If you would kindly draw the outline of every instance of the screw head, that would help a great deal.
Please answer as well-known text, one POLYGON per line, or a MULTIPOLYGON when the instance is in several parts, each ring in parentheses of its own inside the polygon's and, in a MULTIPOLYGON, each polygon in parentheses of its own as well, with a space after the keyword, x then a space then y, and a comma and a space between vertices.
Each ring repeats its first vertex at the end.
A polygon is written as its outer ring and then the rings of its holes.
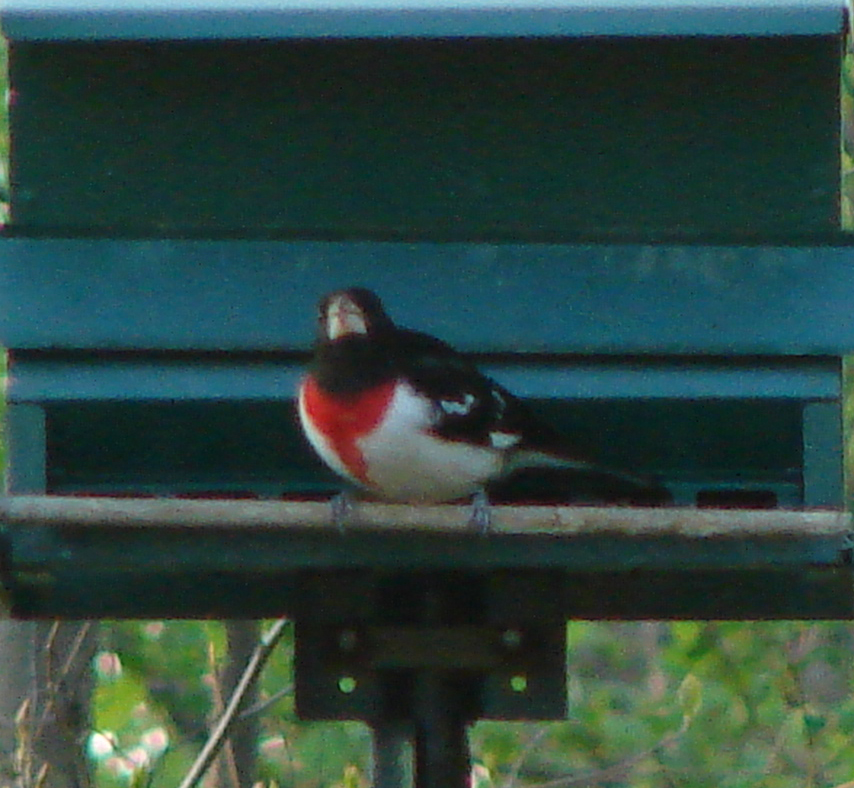
POLYGON ((522 632, 516 628, 508 628, 503 631, 501 635, 501 642, 504 647, 510 650, 516 650, 521 647, 523 639, 522 632))
POLYGON ((341 630, 338 634, 337 641, 339 649, 344 652, 350 652, 354 651, 358 644, 358 635, 356 631, 350 628, 341 630))

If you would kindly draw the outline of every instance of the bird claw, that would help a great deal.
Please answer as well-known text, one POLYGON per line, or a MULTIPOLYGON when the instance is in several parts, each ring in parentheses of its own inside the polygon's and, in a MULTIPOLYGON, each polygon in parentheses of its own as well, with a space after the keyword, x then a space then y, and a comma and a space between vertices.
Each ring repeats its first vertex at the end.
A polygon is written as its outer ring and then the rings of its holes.
POLYGON ((354 520, 354 516, 356 512, 356 504, 352 494, 349 490, 343 490, 332 497, 330 501, 332 512, 332 522, 338 532, 343 535, 348 527, 354 520))
POLYGON ((488 496, 484 490, 479 490, 472 496, 472 501, 470 517, 468 523, 468 527, 473 530, 482 535, 488 534, 491 530, 491 513, 488 496))

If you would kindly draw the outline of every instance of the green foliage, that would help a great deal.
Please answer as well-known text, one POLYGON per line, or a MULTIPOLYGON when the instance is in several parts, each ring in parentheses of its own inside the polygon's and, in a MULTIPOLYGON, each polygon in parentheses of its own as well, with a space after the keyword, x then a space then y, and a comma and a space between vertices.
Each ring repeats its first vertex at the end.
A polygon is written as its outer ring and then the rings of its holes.
POLYGON ((687 727, 696 716, 702 705, 702 695, 703 689, 702 684, 697 677, 689 673, 685 677, 680 685, 676 695, 676 699, 683 716, 683 725, 687 727))
MULTIPOLYGON (((854 777, 854 673, 850 657, 854 643, 854 626, 842 623, 770 622, 572 623, 567 627, 569 716, 566 721, 543 723, 481 722, 472 727, 472 747, 477 759, 473 779, 479 786, 593 785, 641 788, 737 788, 757 786, 784 788, 832 788, 854 777)), ((98 783, 102 788, 126 786, 143 772, 152 788, 175 786, 201 745, 212 710, 211 674, 225 664, 223 630, 216 622, 126 622, 106 625, 105 644, 121 653, 123 668, 119 676, 100 674, 93 717, 98 730, 117 737, 122 753, 133 754, 145 734, 160 726, 168 732, 169 749, 135 774, 118 773, 109 758, 99 758, 98 783)), ((291 694, 263 710, 258 746, 262 784, 306 788, 364 788, 370 749, 368 728, 358 723, 298 723, 291 694)), ((262 676, 262 698, 272 696, 292 682, 291 642, 284 642, 262 676)))
POLYGON ((837 785, 854 776, 854 744, 850 737, 854 697, 851 691, 852 671, 847 661, 854 631, 848 624, 766 623, 645 622, 640 624, 574 623, 569 626, 569 721, 539 725, 480 724, 475 731, 476 750, 499 785, 515 774, 518 784, 551 783, 659 788, 676 785, 709 788, 776 785, 785 788, 837 785))

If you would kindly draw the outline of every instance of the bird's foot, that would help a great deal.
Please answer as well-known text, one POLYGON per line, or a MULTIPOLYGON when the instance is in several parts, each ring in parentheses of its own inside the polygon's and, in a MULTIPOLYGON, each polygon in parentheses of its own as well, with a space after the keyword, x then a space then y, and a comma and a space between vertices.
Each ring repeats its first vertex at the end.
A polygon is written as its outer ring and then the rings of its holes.
POLYGON ((491 513, 488 495, 485 491, 481 489, 474 493, 471 504, 471 511, 468 523, 469 528, 482 535, 488 534, 491 530, 491 513))
POLYGON ((351 491, 345 489, 340 492, 331 498, 330 501, 332 512, 332 522, 339 534, 344 534, 348 526, 354 522, 357 508, 355 499, 351 491))

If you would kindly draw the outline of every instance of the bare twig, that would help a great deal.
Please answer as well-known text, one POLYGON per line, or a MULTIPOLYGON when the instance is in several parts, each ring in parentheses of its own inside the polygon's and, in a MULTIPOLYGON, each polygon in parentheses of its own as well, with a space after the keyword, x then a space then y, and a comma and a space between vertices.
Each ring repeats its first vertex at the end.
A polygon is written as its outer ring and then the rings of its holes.
POLYGON ((59 683, 66 679, 70 673, 78 656, 84 642, 92 626, 92 622, 83 622, 78 631, 59 674, 59 683))
POLYGON ((58 676, 54 677, 53 672, 53 656, 56 636, 58 632, 59 622, 54 622, 48 635, 45 647, 47 654, 47 659, 46 689, 47 695, 40 718, 32 737, 34 742, 40 739, 53 714, 61 693, 78 657, 83 644, 91 628, 91 622, 85 622, 81 624, 75 636, 58 676))
POLYGON ((235 689, 230 698, 222 715, 195 761, 178 788, 193 788, 203 776, 218 754, 232 727, 238 719, 238 710, 242 701, 259 676, 268 659, 284 633, 288 620, 283 618, 276 621, 262 637, 251 657, 235 689))
MULTIPOLYGON (((224 713, 225 705, 222 688, 222 679, 216 661, 215 648, 213 642, 208 642, 208 665, 211 682, 213 705, 211 720, 216 720, 224 713)), ((223 757, 214 767, 214 785, 220 785, 225 784, 220 775, 220 771, 224 764, 227 771, 231 785, 235 788, 239 788, 239 783, 232 744, 229 739, 225 739, 222 746, 223 757)))
POLYGON ((526 743, 521 752, 512 764, 507 777, 503 784, 502 788, 515 788, 521 769, 530 753, 535 749, 550 730, 550 726, 546 725, 542 725, 529 739, 526 743))
POLYGON ((600 783, 619 779, 629 770, 648 757, 675 743, 683 736, 690 726, 690 718, 685 717, 679 729, 666 735, 650 747, 606 768, 583 775, 561 778, 537 784, 533 788, 577 788, 581 786, 594 786, 600 783))
POLYGON ((15 736, 16 746, 13 756, 13 771, 20 777, 22 784, 28 788, 32 783, 33 752, 32 739, 32 731, 33 701, 29 698, 25 698, 18 708, 15 717, 15 736))
POLYGON ((269 697, 257 703, 243 711, 238 715, 238 720, 241 721, 254 717, 264 712, 276 703, 281 699, 292 694, 294 690, 294 684, 289 684, 279 690, 269 697))

